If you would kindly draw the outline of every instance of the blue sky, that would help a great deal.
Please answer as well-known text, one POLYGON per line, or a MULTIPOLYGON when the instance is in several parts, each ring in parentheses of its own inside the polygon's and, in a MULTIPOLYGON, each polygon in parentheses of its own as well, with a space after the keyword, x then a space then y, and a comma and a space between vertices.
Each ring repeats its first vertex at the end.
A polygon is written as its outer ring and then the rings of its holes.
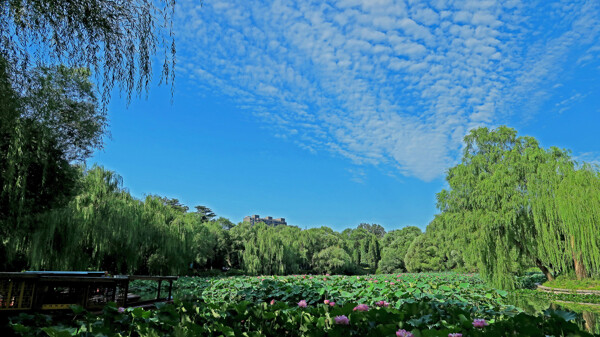
POLYGON ((147 99, 134 100, 129 106, 116 96, 110 104, 111 134, 104 149, 89 160, 122 174, 125 186, 138 198, 150 193, 177 198, 189 206, 203 204, 235 222, 252 213, 286 218, 289 224, 304 228, 326 225, 339 230, 364 222, 379 223, 389 230, 409 225, 425 228, 435 213, 435 194, 444 187, 444 172, 459 161, 463 136, 473 127, 506 125, 516 128, 520 134, 534 136, 544 145, 571 149, 577 159, 600 163, 600 5, 597 1, 388 1, 384 0, 346 1, 209 1, 179 0, 176 7, 177 76, 172 104, 169 87, 152 87, 147 99))

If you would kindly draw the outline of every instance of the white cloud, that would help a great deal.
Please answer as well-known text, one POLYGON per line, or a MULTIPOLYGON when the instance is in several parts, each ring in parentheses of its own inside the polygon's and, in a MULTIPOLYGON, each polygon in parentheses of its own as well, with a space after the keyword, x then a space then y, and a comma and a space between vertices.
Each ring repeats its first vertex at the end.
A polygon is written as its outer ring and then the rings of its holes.
MULTIPOLYGON (((201 7, 193 0, 178 1, 176 28, 181 69, 203 89, 234 98, 244 108, 263 120, 281 137, 285 137, 311 152, 328 151, 345 156, 355 163, 396 167, 402 174, 428 180, 440 177, 446 168, 456 162, 463 135, 475 126, 497 124, 517 109, 527 116, 547 97, 546 89, 556 84, 572 47, 586 44, 593 55, 600 35, 600 11, 595 3, 553 5, 542 2, 508 2, 468 0, 452 2, 411 1, 410 5, 392 0, 348 0, 335 2, 274 0, 270 2, 231 0, 207 2, 201 7), (547 20, 554 20, 554 25, 545 25, 547 20), (565 27, 559 31, 547 27, 565 27)), ((589 62, 584 55, 579 63, 589 62)))
POLYGON ((583 94, 579 92, 577 92, 566 98, 560 101, 555 104, 555 108, 557 106, 559 114, 569 110, 572 106, 578 102, 582 101, 589 94, 583 94))
POLYGON ((362 168, 358 167, 356 168, 351 168, 347 169, 351 176, 350 180, 360 184, 364 184, 366 180, 367 176, 366 172, 362 168))
POLYGON ((579 163, 580 164, 586 163, 591 165, 599 169, 600 169, 600 153, 596 152, 584 152, 573 156, 573 159, 579 163))

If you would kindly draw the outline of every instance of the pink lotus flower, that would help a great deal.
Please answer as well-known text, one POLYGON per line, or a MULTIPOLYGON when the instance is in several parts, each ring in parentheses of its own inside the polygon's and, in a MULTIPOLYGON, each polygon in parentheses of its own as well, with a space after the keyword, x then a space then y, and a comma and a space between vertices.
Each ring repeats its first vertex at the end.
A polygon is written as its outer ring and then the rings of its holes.
POLYGON ((270 305, 274 305, 276 301, 273 299, 270 301, 270 305))
POLYGON ((447 336, 450 337, 461 337, 463 336, 462 333, 451 333, 447 336))
POLYGON ((302 301, 298 302, 298 306, 302 308, 306 308, 307 307, 307 303, 306 300, 300 300, 302 301))
POLYGON ((347 316, 343 315, 339 316, 337 316, 334 318, 335 324, 344 325, 348 325, 349 323, 349 318, 347 316))
POLYGON ((489 325, 485 320, 486 319, 474 319, 473 323, 472 323, 475 328, 482 328, 489 325))
POLYGON ((397 331, 396 334, 397 337, 414 337, 414 335, 410 332, 405 330, 405 329, 401 329, 397 331))
POLYGON ((394 282, 390 282, 390 285, 395 285, 395 283, 394 282))
POLYGON ((324 304, 327 305, 331 302, 330 301, 326 299, 325 301, 324 299, 324 304))
POLYGON ((353 311, 360 311, 364 312, 369 310, 369 309, 368 305, 364 304, 360 304, 354 308, 353 311))
POLYGON ((125 308, 123 307, 119 307, 118 310, 119 313, 124 313, 125 312, 125 308))
POLYGON ((335 306, 336 303, 334 302, 330 302, 329 305, 331 307, 335 306))
POLYGON ((385 301, 381 300, 382 301, 375 302, 376 306, 381 307, 388 307, 389 305, 389 303, 385 301))

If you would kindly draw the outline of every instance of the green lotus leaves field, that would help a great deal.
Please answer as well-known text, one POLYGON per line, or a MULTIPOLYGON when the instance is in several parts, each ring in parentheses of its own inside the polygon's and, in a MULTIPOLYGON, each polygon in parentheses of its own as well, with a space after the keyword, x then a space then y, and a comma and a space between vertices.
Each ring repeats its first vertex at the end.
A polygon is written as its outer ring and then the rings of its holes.
MULTIPOLYGON (((575 323, 576 315, 570 312, 546 310, 533 315, 516 306, 509 304, 511 296, 508 292, 487 287, 476 275, 445 273, 358 276, 303 275, 214 278, 180 278, 176 284, 175 300, 173 304, 158 304, 156 310, 146 311, 139 308, 119 308, 109 305, 100 316, 79 311, 75 318, 51 320, 44 316, 23 315, 13 318, 11 325, 17 335, 26 336, 291 336, 524 336, 592 336, 575 323)), ((149 284, 141 282, 134 285, 134 289, 151 291, 149 284)))

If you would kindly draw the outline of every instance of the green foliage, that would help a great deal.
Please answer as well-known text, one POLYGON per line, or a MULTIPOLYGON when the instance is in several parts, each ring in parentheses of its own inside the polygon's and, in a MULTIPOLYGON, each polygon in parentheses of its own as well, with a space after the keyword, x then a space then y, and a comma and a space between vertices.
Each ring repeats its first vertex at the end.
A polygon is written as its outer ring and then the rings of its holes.
POLYGON ((179 200, 175 198, 161 197, 161 200, 165 206, 169 206, 170 207, 176 211, 182 213, 186 213, 189 209, 189 207, 182 204, 179 200))
POLYGON ((402 229, 389 232, 382 238, 382 246, 381 259, 378 265, 378 272, 383 273, 392 273, 406 271, 406 268, 404 263, 404 259, 411 244, 418 236, 422 235, 421 231, 418 227, 410 226, 402 229))
POLYGON ((0 259, 3 264, 2 269, 20 269, 24 267, 23 257, 29 236, 39 228, 34 219, 41 213, 62 207, 67 204, 76 193, 79 174, 79 169, 70 163, 75 160, 81 160, 89 156, 93 149, 101 147, 101 138, 106 126, 106 116, 98 109, 93 87, 89 81, 89 73, 78 69, 69 69, 64 67, 38 68, 32 71, 31 81, 27 89, 16 92, 11 85, 6 72, 7 65, 4 59, 0 57, 0 86, 2 103, 0 131, 0 185, 2 189, 0 196, 0 234, 4 238, 0 244, 0 259))
POLYGON ((349 256, 345 250, 336 246, 329 247, 322 250, 313 257, 314 270, 318 273, 325 274, 325 273, 336 274, 341 274, 351 272, 353 270, 350 256, 349 256))
POLYGON ((379 239, 383 238, 386 233, 385 229, 380 225, 379 224, 375 224, 361 223, 357 228, 361 229, 365 229, 368 232, 374 235, 379 239))
POLYGON ((477 276, 452 273, 429 273, 425 274, 377 275, 353 276, 331 275, 312 276, 308 275, 240 277, 214 278, 181 278, 175 282, 175 297, 208 301, 216 303, 238 302, 245 300, 253 302, 268 302, 273 299, 290 303, 296 303, 304 298, 310 304, 319 303, 326 299, 332 300, 341 305, 355 301, 371 303, 381 300, 385 300, 391 303, 402 302, 413 302, 429 298, 444 301, 461 301, 470 306, 476 304, 481 307, 472 310, 493 309, 506 314, 515 309, 501 304, 506 292, 498 291, 486 285, 477 276))
MULTIPOLYGON (((548 312, 546 316, 538 317, 522 314, 495 322, 482 329, 473 327, 468 310, 451 305, 440 311, 431 303, 405 305, 399 308, 376 308, 363 312, 352 310, 356 303, 350 303, 346 306, 331 308, 324 304, 302 308, 281 304, 270 305, 247 302, 233 303, 222 306, 199 302, 177 302, 176 304, 160 306, 156 311, 146 311, 138 308, 119 313, 117 307, 108 307, 101 316, 95 316, 87 313, 81 314, 79 320, 41 328, 50 336, 120 336, 127 335, 162 336, 346 336, 393 336, 401 329, 412 332, 416 336, 445 337, 449 334, 460 331, 465 335, 479 337, 522 336, 541 337, 553 335, 558 336, 593 336, 580 330, 576 324, 565 319, 574 319, 570 316, 563 317, 560 313, 548 312), (348 317, 349 325, 335 324, 334 318, 342 315, 348 317), (432 326, 430 322, 443 322, 441 326, 432 326)), ((37 330, 26 330, 30 321, 22 320, 13 323, 12 328, 21 331, 27 331, 20 336, 28 336, 37 330)))
POLYGON ((527 314, 512 306, 502 304, 507 298, 506 292, 490 289, 475 277, 455 274, 415 274, 399 277, 388 275, 361 278, 337 276, 323 278, 311 278, 304 276, 259 278, 247 277, 220 279, 188 278, 179 280, 178 285, 189 288, 191 296, 184 300, 176 300, 174 304, 158 304, 156 310, 146 311, 140 308, 128 308, 120 311, 114 304, 107 306, 99 316, 84 312, 79 308, 73 308, 75 318, 23 315, 11 318, 9 327, 20 336, 34 336, 42 331, 52 336, 123 336, 127 335, 156 336, 394 336, 400 328, 411 332, 416 336, 447 336, 451 333, 461 333, 466 336, 591 336, 580 328, 579 316, 565 311, 544 310, 534 315, 527 314), (489 325, 482 328, 473 326, 474 319, 485 319, 489 325), (349 324, 336 324, 335 317, 345 315, 349 324), (367 304, 369 309, 365 311, 353 310, 359 304, 367 304), (298 305, 300 299, 307 302, 306 308, 298 305), (377 305, 382 300, 389 302, 389 306, 377 305), (335 301, 334 305, 324 303, 324 299, 335 301))
MULTIPOLYGON (((525 306, 520 301, 538 302, 536 305, 538 313, 548 308, 548 304, 551 303, 562 305, 566 302, 581 303, 600 304, 600 296, 596 295, 588 295, 572 293, 570 294, 544 292, 530 289, 518 289, 510 292, 507 298, 507 302, 516 306, 523 307, 525 306)), ((527 313, 536 313, 536 310, 528 310, 527 313)))
POLYGON ((91 73, 88 69, 80 68, 71 68, 61 65, 52 67, 36 68, 31 71, 31 82, 22 95, 21 100, 23 108, 21 118, 34 120, 50 130, 50 137, 56 141, 58 149, 64 154, 64 158, 70 162, 83 160, 89 157, 94 151, 103 147, 103 137, 107 130, 108 119, 105 112, 99 109, 94 86, 90 79, 91 73))
POLYGON ((300 235, 298 238, 298 245, 300 250, 301 260, 300 264, 301 270, 309 271, 316 268, 314 256, 327 248, 337 246, 343 246, 343 240, 341 236, 330 228, 326 227, 322 227, 318 228, 312 228, 301 231, 300 235))
POLYGON ((379 242, 376 235, 369 232, 363 228, 359 228, 355 229, 348 229, 342 232, 342 239, 344 240, 345 248, 351 254, 352 262, 358 267, 363 267, 373 272, 375 271, 380 258, 380 251, 379 242))
POLYGON ((600 291, 600 280, 596 279, 588 279, 579 280, 573 275, 561 275, 554 280, 543 283, 543 285, 548 287, 555 288, 577 290, 596 290, 600 291))
POLYGON ((538 284, 542 284, 547 281, 546 276, 538 271, 539 272, 528 272, 521 276, 516 276, 515 279, 516 279, 515 283, 517 289, 537 289, 538 284))
POLYGON ((262 223, 253 226, 251 232, 251 236, 245 243, 242 257, 244 269, 251 274, 260 274, 275 275, 295 273, 299 270, 299 250, 297 242, 294 238, 298 236, 300 229, 295 227, 281 226, 272 227, 262 223))
POLYGON ((40 214, 34 219, 38 227, 32 236, 29 247, 30 266, 35 269, 82 270, 90 269, 105 270, 115 273, 142 273, 161 274, 184 273, 192 259, 192 242, 189 238, 193 237, 194 222, 170 207, 163 204, 160 198, 149 196, 143 202, 132 197, 121 187, 121 178, 113 172, 107 171, 98 166, 84 172, 82 179, 82 190, 68 206, 40 214))
POLYGON ((438 193, 438 207, 442 212, 440 216, 446 236, 445 241, 454 241, 464 247, 463 252, 464 261, 469 265, 477 264, 479 271, 485 279, 502 288, 515 288, 514 275, 535 264, 551 279, 551 269, 558 273, 575 270, 579 277, 598 275, 600 258, 600 220, 600 180, 597 173, 586 165, 578 170, 566 151, 553 148, 547 150, 540 147, 533 137, 518 137, 514 129, 500 127, 494 130, 482 128, 472 130, 465 138, 465 149, 461 163, 449 170, 447 179, 450 189, 438 193))
POLYGON ((46 1, 14 0, 0 2, 0 54, 8 61, 11 78, 21 88, 27 86, 32 66, 51 66, 57 64, 65 64, 69 67, 83 67, 93 70, 99 81, 104 103, 107 103, 111 91, 116 84, 126 93, 129 99, 136 90, 139 94, 150 83, 153 69, 154 53, 160 52, 163 59, 162 78, 167 81, 174 79, 175 47, 171 24, 175 2, 170 0, 157 2, 147 0, 123 1, 46 1))
POLYGON ((531 178, 531 203, 536 227, 540 239, 550 245, 540 245, 539 252, 540 258, 547 264, 551 265, 556 272, 568 273, 573 270, 579 279, 589 276, 600 277, 600 174, 587 164, 577 170, 573 162, 558 161, 549 163, 538 170, 538 174, 531 178))
POLYGON ((206 206, 198 205, 199 206, 195 206, 196 212, 201 218, 201 222, 206 222, 211 220, 216 216, 212 210, 206 206))
POLYGON ((410 272, 416 272, 437 271, 443 268, 442 262, 436 242, 432 240, 430 236, 426 232, 426 234, 419 236, 413 240, 406 253, 405 260, 406 269, 410 272))

